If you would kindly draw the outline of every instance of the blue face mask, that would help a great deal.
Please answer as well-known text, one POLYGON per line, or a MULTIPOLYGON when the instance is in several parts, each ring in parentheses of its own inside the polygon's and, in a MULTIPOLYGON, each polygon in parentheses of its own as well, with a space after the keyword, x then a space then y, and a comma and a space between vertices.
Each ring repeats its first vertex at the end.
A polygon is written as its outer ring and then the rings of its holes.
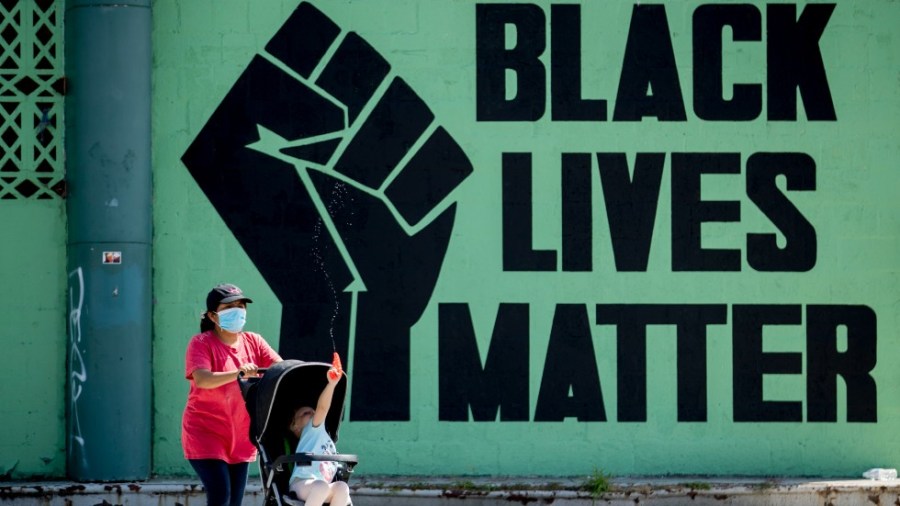
POLYGON ((227 309, 218 312, 219 326, 223 329, 230 332, 235 333, 241 332, 246 323, 246 312, 245 308, 236 307, 227 309))

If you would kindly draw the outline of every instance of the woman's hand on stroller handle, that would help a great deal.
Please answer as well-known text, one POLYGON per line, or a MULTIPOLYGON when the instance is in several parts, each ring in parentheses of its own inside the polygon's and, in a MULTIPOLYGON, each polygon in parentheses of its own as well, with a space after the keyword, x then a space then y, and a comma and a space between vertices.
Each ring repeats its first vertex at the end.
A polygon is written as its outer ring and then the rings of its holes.
POLYGON ((238 378, 251 377, 258 377, 266 371, 266 368, 260 368, 255 364, 249 363, 239 365, 238 374, 238 378))

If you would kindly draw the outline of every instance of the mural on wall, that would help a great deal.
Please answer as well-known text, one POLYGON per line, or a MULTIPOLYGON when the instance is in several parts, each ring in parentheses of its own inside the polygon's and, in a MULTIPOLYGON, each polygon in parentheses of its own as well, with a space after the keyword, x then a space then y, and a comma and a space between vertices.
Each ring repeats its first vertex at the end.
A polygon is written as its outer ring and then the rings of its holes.
POLYGON ((328 360, 333 349, 347 357, 349 339, 353 338, 353 392, 367 402, 352 405, 351 417, 361 420, 404 420, 409 418, 410 330, 428 303, 442 264, 454 222, 455 206, 447 197, 474 169, 450 133, 439 125, 428 106, 369 44, 353 32, 345 33, 310 3, 302 3, 249 65, 183 156, 182 160, 283 305, 280 352, 286 358, 328 360))
MULTIPOLYGON (((451 194, 475 169, 501 172, 502 272, 591 273, 594 268, 596 206, 604 205, 615 273, 647 272, 654 238, 667 233, 673 273, 807 273, 815 269, 820 256, 817 224, 797 201, 817 191, 819 166, 815 153, 759 150, 662 152, 564 151, 559 154, 561 224, 558 250, 534 247, 535 152, 503 151, 497 167, 476 167, 419 96, 363 38, 341 28, 310 3, 301 3, 237 80, 182 157, 184 164, 283 305, 280 352, 291 359, 326 360, 334 348, 344 356, 353 342, 351 420, 398 421, 410 419, 410 330, 428 306, 450 241, 456 210, 451 194), (767 219, 766 228, 746 233, 743 248, 704 247, 704 224, 738 224, 751 207, 767 219), (743 188, 746 201, 704 199, 704 182, 709 175, 724 176, 743 188), (672 219, 668 231, 655 229, 662 212, 672 219)), ((499 301, 488 348, 480 351, 468 303, 438 301, 439 421, 608 421, 591 327, 616 327, 616 421, 647 422, 647 335, 649 327, 664 325, 677 329, 677 422, 705 422, 708 418, 707 328, 713 324, 731 327, 733 422, 838 422, 838 381, 846 387, 846 422, 877 422, 876 311, 862 303, 684 303, 676 294, 673 303, 559 303, 555 306, 536 404, 531 407, 531 309, 527 303, 499 301), (807 401, 769 400, 763 393, 763 375, 803 375, 807 401), (766 327, 803 326, 807 352, 768 351, 762 344, 766 327)), ((706 122, 836 122, 838 118, 819 41, 827 29, 836 4, 703 4, 692 11, 693 59, 690 101, 680 80, 665 5, 634 4, 621 64, 617 89, 607 98, 583 98, 581 6, 573 4, 481 3, 475 4, 476 123, 549 122, 669 123, 706 122), (722 35, 727 29, 736 42, 764 42, 767 66, 759 83, 739 83, 723 89, 722 35), (513 45, 506 35, 510 29, 518 34, 513 45)))

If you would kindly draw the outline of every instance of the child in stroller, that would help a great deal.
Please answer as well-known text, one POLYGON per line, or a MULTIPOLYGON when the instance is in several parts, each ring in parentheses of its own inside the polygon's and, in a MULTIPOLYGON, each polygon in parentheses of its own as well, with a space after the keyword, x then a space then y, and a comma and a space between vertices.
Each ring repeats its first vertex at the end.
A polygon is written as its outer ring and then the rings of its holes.
MULTIPOLYGON (((259 452, 260 475, 265 493, 264 506, 304 505, 302 498, 291 493, 290 484, 293 464, 302 469, 314 465, 317 469, 320 462, 331 462, 334 475, 330 488, 344 488, 358 460, 356 455, 342 454, 324 455, 318 450, 308 453, 295 453, 301 436, 305 433, 312 435, 316 429, 304 430, 315 423, 314 416, 303 415, 307 422, 299 427, 300 433, 294 430, 295 421, 304 407, 316 406, 316 415, 320 410, 319 406, 326 392, 330 392, 331 401, 324 410, 318 428, 322 428, 332 443, 337 442, 347 384, 347 374, 339 374, 334 381, 327 376, 333 364, 288 359, 275 364, 263 372, 261 377, 240 380, 242 394, 251 418, 250 437, 259 452), (340 486, 334 482, 343 482, 340 486)), ((348 495, 343 504, 340 497, 332 497, 331 506, 352 505, 348 495)), ((306 506, 322 504, 313 497, 307 496, 306 506)))
MULTIPOLYGON (((332 403, 334 389, 343 372, 340 367, 340 361, 336 357, 335 362, 326 374, 327 382, 319 397, 315 408, 308 406, 301 406, 295 410, 289 429, 298 440, 296 454, 309 453, 320 455, 333 455, 337 453, 335 445, 325 428, 324 422, 332 403)), ((296 498, 306 501, 306 506, 320 506, 327 502, 334 506, 345 506, 350 504, 349 487, 345 481, 333 481, 337 468, 335 462, 319 461, 305 465, 297 464, 292 472, 289 484, 290 490, 296 498)), ((284 499, 290 504, 299 504, 289 497, 284 499)))

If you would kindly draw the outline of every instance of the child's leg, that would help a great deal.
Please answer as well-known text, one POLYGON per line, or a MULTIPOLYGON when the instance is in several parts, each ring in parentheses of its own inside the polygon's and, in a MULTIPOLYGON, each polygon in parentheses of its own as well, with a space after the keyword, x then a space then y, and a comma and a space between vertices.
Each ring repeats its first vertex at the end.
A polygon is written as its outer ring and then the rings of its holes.
POLYGON ((291 485, 291 489, 299 499, 304 500, 307 506, 322 506, 329 498, 331 490, 329 484, 322 480, 309 479, 301 481, 296 481, 291 485))
POLYGON ((331 490, 332 496, 330 500, 332 506, 346 506, 350 504, 349 487, 346 482, 336 481, 331 484, 331 490))

